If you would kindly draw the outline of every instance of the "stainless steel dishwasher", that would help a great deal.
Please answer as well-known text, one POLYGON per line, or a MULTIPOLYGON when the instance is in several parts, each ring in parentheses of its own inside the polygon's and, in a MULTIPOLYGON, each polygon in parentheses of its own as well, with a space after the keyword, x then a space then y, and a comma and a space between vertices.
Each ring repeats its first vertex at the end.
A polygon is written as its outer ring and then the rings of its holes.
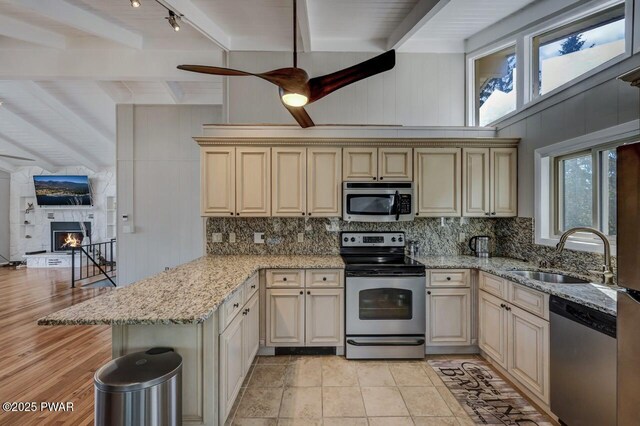
POLYGON ((616 366, 617 362, 616 335, 616 317, 596 310, 555 296, 550 296, 550 389, 551 411, 558 416, 562 423, 571 426, 616 425, 616 366))

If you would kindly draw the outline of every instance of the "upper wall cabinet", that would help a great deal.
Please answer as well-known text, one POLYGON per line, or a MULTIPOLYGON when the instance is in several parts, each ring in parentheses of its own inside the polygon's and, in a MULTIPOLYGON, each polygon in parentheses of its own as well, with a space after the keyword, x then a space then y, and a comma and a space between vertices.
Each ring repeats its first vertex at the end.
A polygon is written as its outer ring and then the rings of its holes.
POLYGON ((342 153, 342 148, 307 148, 307 212, 309 216, 324 217, 337 217, 341 216, 341 199, 342 153))
POLYGON ((463 155, 462 166, 463 171, 462 202, 463 216, 476 217, 488 216, 497 217, 517 216, 517 148, 465 148, 461 151, 463 155))
POLYGON ((201 150, 201 212, 203 216, 231 216, 235 215, 235 181, 236 177, 235 166, 235 147, 203 147, 201 150))
POLYGON ((414 156, 414 161, 416 172, 417 214, 426 217, 437 217, 460 216, 462 211, 461 204, 461 182, 462 154, 460 148, 416 148, 414 156))
POLYGON ((374 181, 378 180, 399 181, 411 181, 413 176, 412 169, 412 148, 345 148, 343 151, 343 180, 350 181, 374 181))
POLYGON ((272 172, 271 177, 272 199, 272 216, 304 216, 306 213, 306 183, 307 179, 306 172, 306 148, 296 148, 274 147, 271 154, 272 158, 272 172))
POLYGON ((238 147, 236 150, 236 216, 269 216, 271 213, 271 149, 259 147, 238 147))

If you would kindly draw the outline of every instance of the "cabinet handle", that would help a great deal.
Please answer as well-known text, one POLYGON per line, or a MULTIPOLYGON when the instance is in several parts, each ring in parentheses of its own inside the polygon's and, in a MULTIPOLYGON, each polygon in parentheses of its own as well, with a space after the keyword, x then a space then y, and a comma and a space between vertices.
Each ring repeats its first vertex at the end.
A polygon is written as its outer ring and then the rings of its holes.
POLYGON ((235 308, 239 307, 239 303, 234 303, 233 306, 235 308))
POLYGON ((300 294, 301 295, 305 294, 304 293, 301 289, 300 294))
POLYGON ((488 216, 491 214, 489 212, 485 212, 485 215, 488 216))
POLYGON ((496 212, 492 212, 491 215, 495 216, 496 214, 496 212))
POLYGON ((242 313, 243 315, 247 315, 248 310, 246 308, 242 313))
POLYGON ((250 312, 250 308, 247 308, 246 311, 248 314, 250 312))
POLYGON ((327 278, 325 277, 322 278, 323 281, 327 281, 327 278))
POLYGON ((500 306, 502 307, 500 308, 506 308, 506 306, 503 302, 500 306))
POLYGON ((507 306, 506 305, 506 310, 509 311, 511 311, 511 307, 507 306))
POLYGON ((253 289, 257 288, 256 287, 255 283, 254 285, 251 285, 252 290, 253 289))
POLYGON ((431 291, 427 291, 427 294, 430 295, 431 295, 431 291))

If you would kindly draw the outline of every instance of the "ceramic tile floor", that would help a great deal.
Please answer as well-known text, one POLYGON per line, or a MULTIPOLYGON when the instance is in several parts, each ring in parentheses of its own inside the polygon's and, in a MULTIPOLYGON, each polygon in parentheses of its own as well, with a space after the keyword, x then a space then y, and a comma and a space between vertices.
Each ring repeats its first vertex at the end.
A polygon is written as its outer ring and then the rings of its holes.
POLYGON ((257 357, 246 379, 226 424, 242 426, 274 425, 397 426, 412 425, 465 426, 474 424, 426 361, 355 361, 336 356, 276 356, 272 357, 257 357))

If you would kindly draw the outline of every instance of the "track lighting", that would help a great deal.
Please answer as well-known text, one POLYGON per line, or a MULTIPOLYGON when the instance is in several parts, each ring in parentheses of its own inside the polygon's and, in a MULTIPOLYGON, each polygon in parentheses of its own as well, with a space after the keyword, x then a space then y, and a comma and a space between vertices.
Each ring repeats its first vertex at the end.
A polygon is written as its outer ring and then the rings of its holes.
POLYGON ((173 11, 169 10, 169 17, 166 18, 172 27, 176 32, 180 30, 180 27, 178 22, 180 21, 180 16, 176 15, 173 11))
POLYGON ((139 0, 130 0, 131 4, 132 7, 137 8, 141 6, 141 4, 139 0))

